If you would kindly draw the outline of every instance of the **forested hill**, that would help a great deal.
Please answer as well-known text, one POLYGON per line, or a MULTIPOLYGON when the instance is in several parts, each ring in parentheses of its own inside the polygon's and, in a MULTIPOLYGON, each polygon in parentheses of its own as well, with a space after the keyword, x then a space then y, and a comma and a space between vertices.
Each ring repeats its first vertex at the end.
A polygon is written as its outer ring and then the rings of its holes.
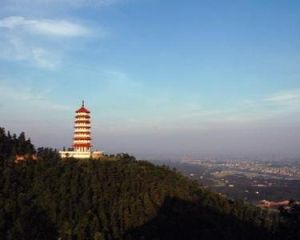
POLYGON ((94 240, 105 239, 145 239, 234 239, 279 239, 282 230, 289 232, 288 229, 277 225, 277 215, 272 215, 260 209, 241 202, 230 201, 219 195, 201 187, 197 184, 184 177, 179 173, 164 166, 159 167, 144 161, 138 161, 127 156, 118 161, 82 160, 69 159, 61 160, 56 152, 50 149, 38 149, 38 161, 26 161, 16 164, 12 156, 4 152, 0 154, 0 239, 39 239, 74 239, 79 240, 90 239, 94 240))
POLYGON ((15 155, 22 155, 26 154, 30 155, 34 153, 35 153, 35 151, 34 147, 31 142, 30 139, 26 139, 25 134, 23 131, 18 137, 16 134, 11 135, 10 132, 6 133, 4 128, 0 128, 0 157, 4 158, 8 158, 12 156, 15 158, 15 155))

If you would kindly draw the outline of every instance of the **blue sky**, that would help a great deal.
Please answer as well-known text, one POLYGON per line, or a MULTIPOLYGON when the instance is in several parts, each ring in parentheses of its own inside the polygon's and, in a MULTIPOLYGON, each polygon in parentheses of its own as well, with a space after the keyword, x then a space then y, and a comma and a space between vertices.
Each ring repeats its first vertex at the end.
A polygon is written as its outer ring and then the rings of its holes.
POLYGON ((164 158, 189 155, 193 157, 223 154, 277 154, 285 156, 300 156, 300 151, 297 143, 300 138, 300 26, 300 1, 261 1, 255 0, 229 1, 124 0, 1 0, 0 19, 0 124, 13 132, 26 131, 36 145, 59 147, 71 145, 73 113, 83 98, 93 114, 93 134, 95 147, 108 152, 128 151, 142 157, 164 158))

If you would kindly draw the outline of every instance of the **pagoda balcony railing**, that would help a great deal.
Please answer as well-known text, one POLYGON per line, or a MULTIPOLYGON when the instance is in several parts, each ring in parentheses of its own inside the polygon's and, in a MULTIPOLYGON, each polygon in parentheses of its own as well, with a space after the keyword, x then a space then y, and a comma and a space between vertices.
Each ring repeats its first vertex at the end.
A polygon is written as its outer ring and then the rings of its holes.
POLYGON ((92 141, 90 140, 81 140, 77 139, 79 140, 73 140, 74 145, 76 143, 89 143, 92 141))
POLYGON ((81 138, 86 137, 91 137, 91 134, 83 134, 85 135, 74 134, 74 138, 79 137, 81 138))
POLYGON ((90 113, 82 112, 78 112, 78 114, 77 112, 75 116, 90 116, 90 113))
POLYGON ((92 124, 81 123, 77 123, 74 125, 76 128, 85 127, 89 127, 90 129, 91 125, 92 124))

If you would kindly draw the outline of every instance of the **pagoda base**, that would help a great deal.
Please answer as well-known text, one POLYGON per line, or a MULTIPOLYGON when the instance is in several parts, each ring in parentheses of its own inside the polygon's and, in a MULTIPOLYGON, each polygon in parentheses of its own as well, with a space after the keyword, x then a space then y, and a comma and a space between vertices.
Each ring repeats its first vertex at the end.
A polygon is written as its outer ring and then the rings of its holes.
POLYGON ((100 159, 103 154, 103 152, 99 151, 59 151, 59 153, 60 157, 64 159, 64 158, 68 158, 85 159, 90 159, 88 158, 95 159, 100 159))

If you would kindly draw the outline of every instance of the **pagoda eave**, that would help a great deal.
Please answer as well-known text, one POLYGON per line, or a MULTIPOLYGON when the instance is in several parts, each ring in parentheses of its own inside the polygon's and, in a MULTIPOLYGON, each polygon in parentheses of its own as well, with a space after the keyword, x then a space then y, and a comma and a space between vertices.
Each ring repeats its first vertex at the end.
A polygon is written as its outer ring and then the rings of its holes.
POLYGON ((82 119, 90 119, 90 116, 88 115, 76 115, 75 118, 77 119, 81 118, 82 119))
POLYGON ((75 124, 81 123, 90 124, 91 123, 90 120, 77 120, 76 119, 75 124))
POLYGON ((91 137, 74 137, 73 140, 87 140, 85 141, 91 140, 91 137))

